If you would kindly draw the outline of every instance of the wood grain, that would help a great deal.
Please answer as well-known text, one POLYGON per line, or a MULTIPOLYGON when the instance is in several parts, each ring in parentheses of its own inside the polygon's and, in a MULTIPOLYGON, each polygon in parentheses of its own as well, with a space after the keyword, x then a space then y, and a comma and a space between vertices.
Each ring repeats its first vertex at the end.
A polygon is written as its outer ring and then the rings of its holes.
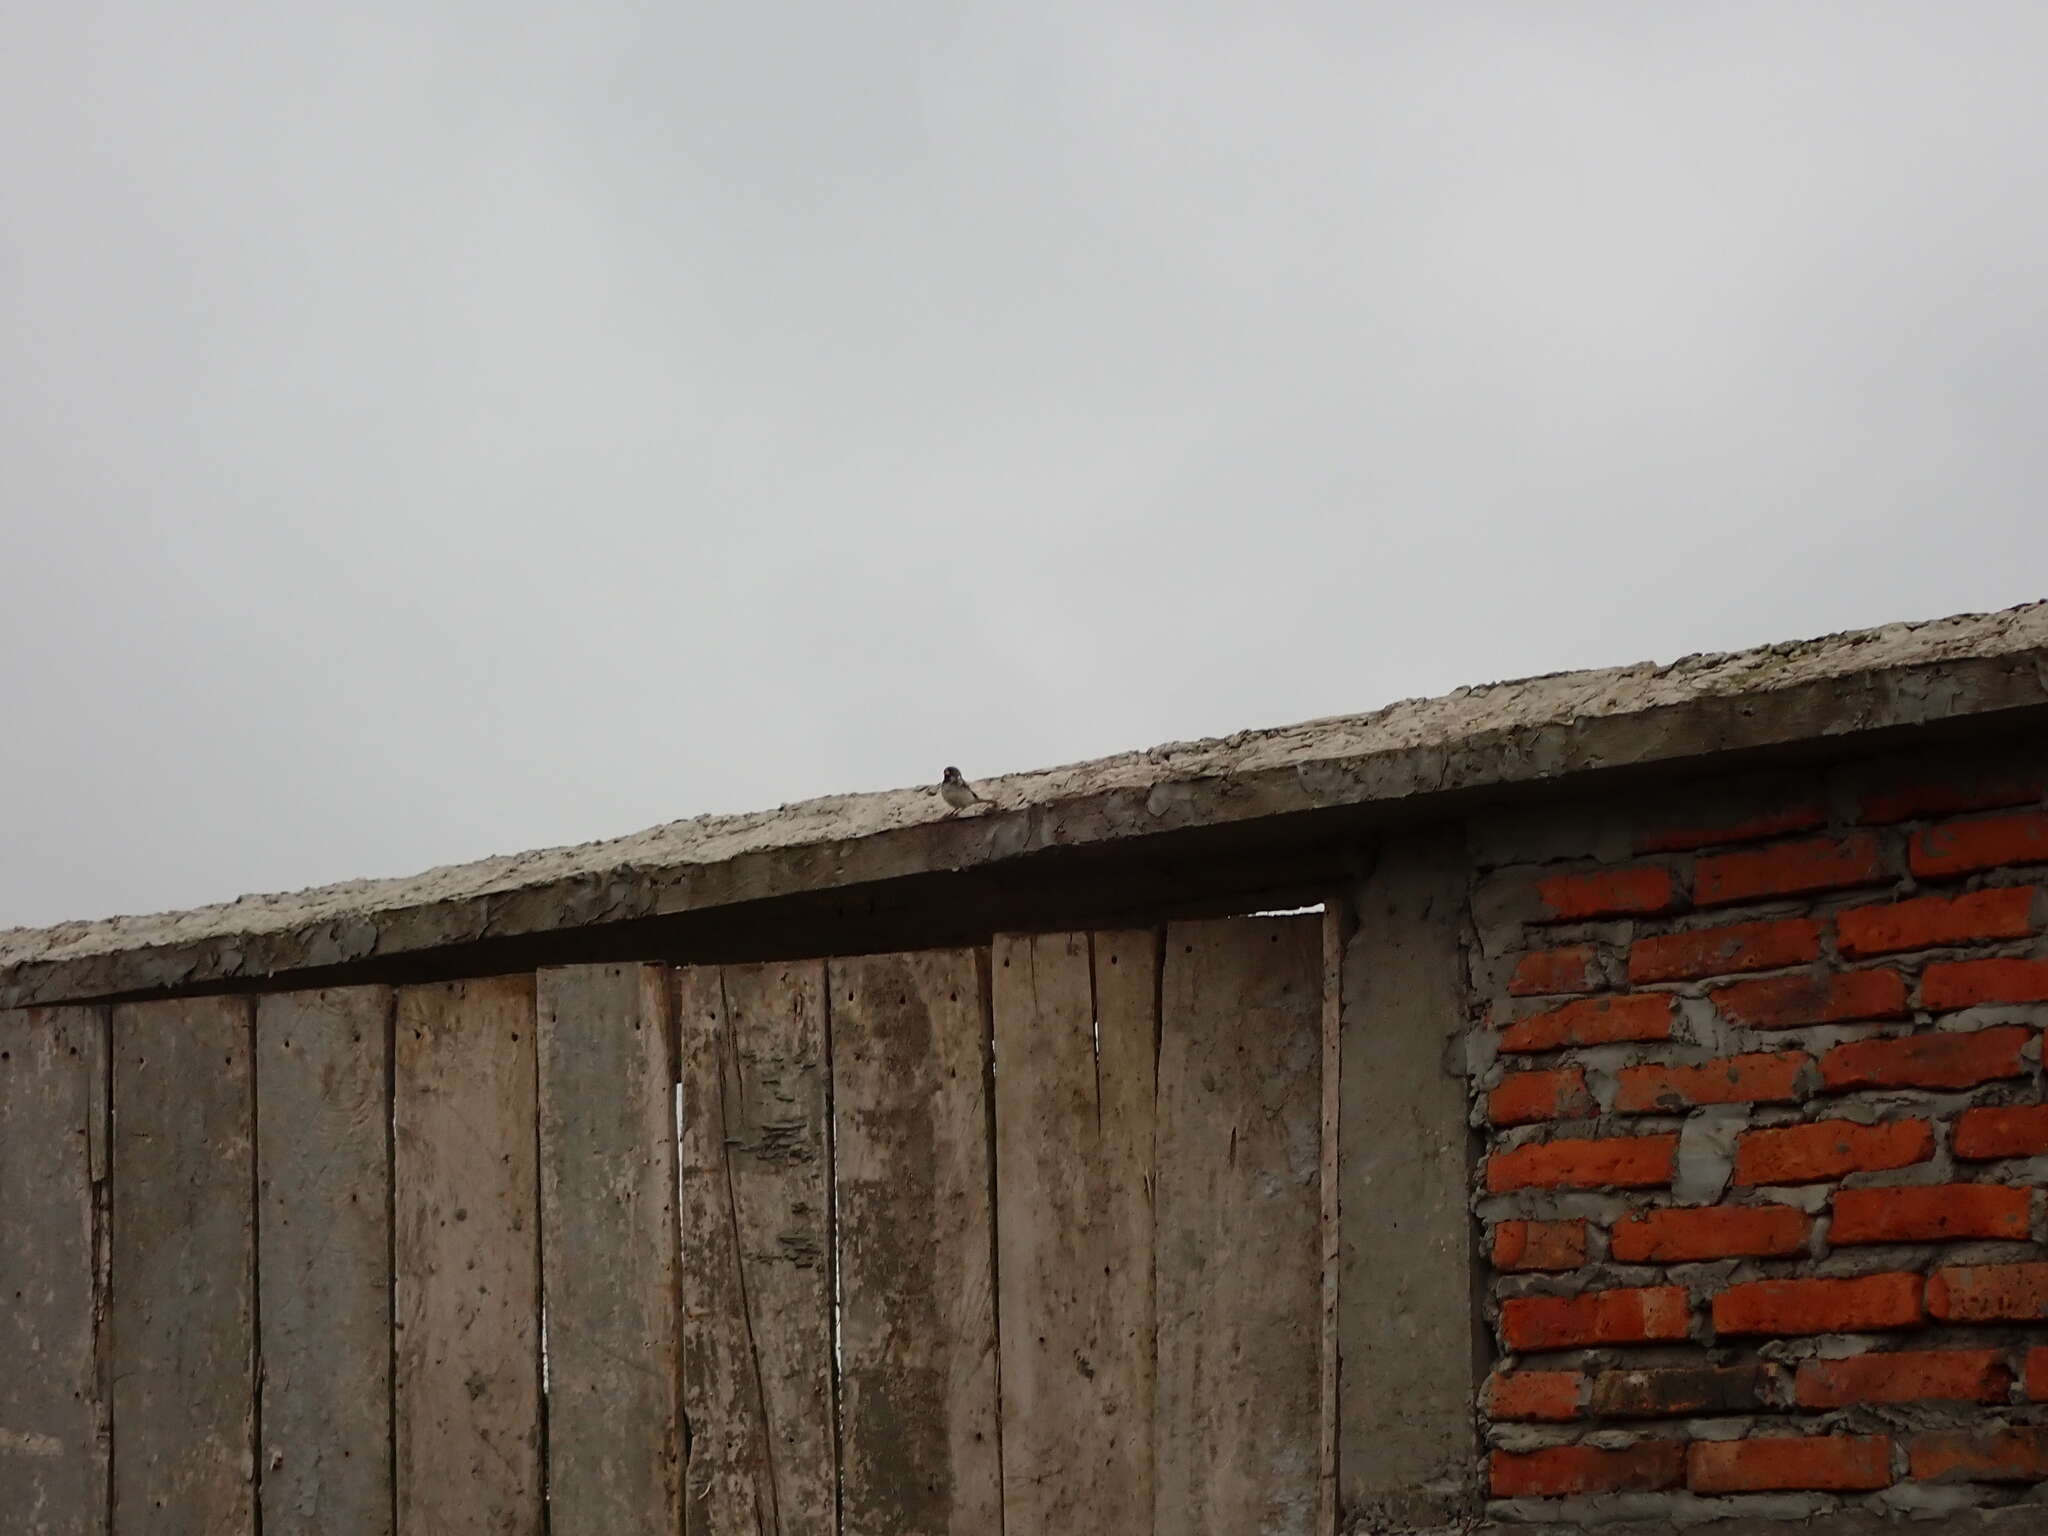
POLYGON ((364 987, 272 995, 258 1001, 256 1021, 257 1141, 261 1379, 261 1502, 264 1536, 313 1536, 338 1530, 388 1536, 392 1525, 390 1413, 390 1130, 388 1073, 392 996, 388 988, 364 987))
POLYGON ((30 1536, 103 1536, 107 1528, 107 1445, 103 1371, 105 1346, 107 1018, 101 1009, 74 1006, 0 1013, 0 1359, 10 1363, 0 1371, 0 1528, 30 1536))
POLYGON ((1155 1531, 1158 1536, 1313 1536, 1318 1508, 1321 1321, 1321 919, 1311 916, 1175 924, 1167 930, 1163 973, 1156 1151, 1157 1346, 1155 1531))
POLYGON ((529 975, 402 988, 397 1002, 395 1088, 397 1504, 399 1536, 530 1536, 542 1526, 534 981, 529 975))
POLYGON ((124 1536, 236 1536, 255 1527, 253 1135, 250 1000, 214 997, 122 1004, 113 1011, 112 1382, 114 1530, 124 1536))
POLYGON ((692 1396, 691 1531, 766 1536, 828 1536, 837 1530, 837 1441, 834 1409, 833 1306, 827 1017, 822 961, 685 970, 676 977, 685 1107, 684 1156, 692 1396))
POLYGON ((548 1343, 548 1486, 551 1536, 674 1536, 680 1525, 684 1430, 681 1416, 674 1078, 668 975, 661 967, 615 964, 541 970, 538 976, 538 1067, 543 1277, 548 1343))
POLYGON ((946 950, 834 960, 827 964, 831 992, 835 1170, 840 1227, 842 1390, 842 1519, 848 1536, 981 1536, 1000 1529, 1001 1479, 993 1269, 987 953, 980 950, 946 950))
POLYGON ((1005 1536, 1060 1536, 1073 1531, 1143 1531, 1150 1527, 1152 1503, 1153 1298, 1151 1185, 1159 939, 1155 932, 998 936, 991 961, 995 1075, 1005 1536))

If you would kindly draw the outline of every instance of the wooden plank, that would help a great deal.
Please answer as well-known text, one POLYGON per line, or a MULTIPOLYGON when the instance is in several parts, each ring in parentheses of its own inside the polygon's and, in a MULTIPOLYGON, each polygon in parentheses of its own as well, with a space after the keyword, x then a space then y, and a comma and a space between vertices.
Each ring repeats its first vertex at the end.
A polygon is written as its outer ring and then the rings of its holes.
POLYGON ((258 1000, 256 1021, 258 1273, 261 1356, 261 1502, 264 1536, 313 1536, 337 1530, 387 1536, 392 1527, 390 1415, 390 1165, 389 1060, 392 996, 388 987, 367 986, 269 995, 258 1000))
POLYGON ((838 1529, 833 1375, 827 1014, 822 961, 681 970, 676 979, 684 1102, 683 1169, 686 1215, 687 1373, 692 1440, 689 1511, 692 1532, 827 1536, 838 1529))
POLYGON ((1339 1186, 1341 1109, 1340 1088, 1343 955, 1352 922, 1349 902, 1334 894, 1325 906, 1321 926, 1322 991, 1320 1017, 1320 1219, 1321 1309, 1319 1335, 1319 1438, 1317 1536, 1337 1536, 1339 1524, 1338 1463, 1340 1353, 1338 1321, 1341 1243, 1339 1186))
POLYGON ((1480 1257, 1469 1203, 1474 1154, 1463 1043, 1473 1025, 1464 940, 1472 872, 1461 826, 1440 824, 1393 832, 1383 840, 1370 875, 1350 894, 1358 924, 1346 943, 1342 966, 1340 1178, 1339 1479, 1343 1520, 1371 1529, 1445 1528, 1476 1517, 1483 1507, 1482 1451, 1472 1410, 1486 1367, 1487 1333, 1478 1325, 1480 1257))
POLYGON ((765 1418, 730 1190, 725 1174, 725 1139, 719 1064, 728 1030, 721 972, 717 967, 691 967, 675 972, 674 1012, 678 1024, 681 1107, 680 1158, 684 1404, 689 1436, 684 1526, 690 1536, 749 1536, 776 1531, 777 1521, 768 1464, 765 1418))
POLYGON ((30 1536, 103 1536, 107 1528, 106 1416, 103 1389, 106 1233, 102 1200, 105 1176, 106 1018, 100 1009, 74 1007, 0 1013, 0 1359, 8 1363, 0 1373, 0 1528, 30 1536))
POLYGON ((229 1536, 254 1530, 254 1283, 251 1004, 247 998, 206 997, 120 1005, 112 1017, 113 1087, 112 1306, 113 1529, 125 1536, 229 1536))
POLYGON ((837 1529, 837 1463, 832 1346, 833 1299, 827 1026, 823 962, 732 966, 724 970, 727 1028, 719 1061, 727 1179, 749 1311, 749 1323, 772 1471, 774 1504, 781 1536, 828 1536, 837 1529))
POLYGON ((656 966, 613 964, 542 970, 538 978, 538 1069, 543 1280, 549 1365, 547 1450, 550 1529, 554 1536, 672 1536, 680 1527, 683 1445, 678 1344, 675 1083, 667 972, 656 966))
POLYGON ((842 1521, 849 1536, 981 1536, 1000 1529, 1000 1458, 994 1304, 986 950, 950 950, 829 961, 835 1162, 841 1295, 842 1521))
POLYGON ((397 1523, 400 1536, 528 1536, 542 1528, 534 982, 521 976, 403 988, 398 993, 395 1064, 395 1232, 397 1523))
POLYGON ((1158 1536, 1312 1536, 1318 1508, 1321 1266, 1320 1193, 1321 919, 1311 916, 1175 924, 1166 936, 1157 1109, 1156 1282, 1157 1346, 1155 1526, 1158 1536))
POLYGON ((1074 1531, 1146 1531, 1152 1516, 1153 1305, 1151 1188, 1159 935, 1145 931, 998 937, 991 964, 994 1027, 1002 1409, 1004 1536, 1067 1536, 1074 1531))

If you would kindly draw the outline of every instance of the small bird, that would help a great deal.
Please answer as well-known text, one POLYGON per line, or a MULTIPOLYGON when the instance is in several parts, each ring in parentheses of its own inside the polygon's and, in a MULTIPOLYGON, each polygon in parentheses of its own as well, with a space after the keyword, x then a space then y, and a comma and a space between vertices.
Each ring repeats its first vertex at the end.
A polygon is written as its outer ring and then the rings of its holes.
POLYGON ((963 777, 958 767, 948 766, 944 771, 939 788, 939 793, 948 806, 956 810, 965 810, 977 804, 988 804, 963 777))

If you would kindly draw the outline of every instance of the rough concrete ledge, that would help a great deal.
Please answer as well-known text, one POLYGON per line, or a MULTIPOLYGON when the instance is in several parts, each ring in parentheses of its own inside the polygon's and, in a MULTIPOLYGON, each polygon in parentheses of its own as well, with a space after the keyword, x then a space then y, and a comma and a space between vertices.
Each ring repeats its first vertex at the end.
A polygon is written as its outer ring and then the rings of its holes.
POLYGON ((1566 673, 1470 688, 1360 714, 1182 744, 984 781, 989 810, 953 815, 928 787, 827 797, 766 812, 680 821, 608 841, 493 858, 398 879, 356 881, 162 915, 114 918, 0 932, 0 1006, 86 999, 263 977, 499 937, 537 934, 939 871, 989 866, 1035 853, 1320 809, 1419 802, 1440 795, 1557 781, 1580 773, 1700 759, 2048 705, 2048 602, 1988 615, 1968 615, 1654 664, 1566 673))

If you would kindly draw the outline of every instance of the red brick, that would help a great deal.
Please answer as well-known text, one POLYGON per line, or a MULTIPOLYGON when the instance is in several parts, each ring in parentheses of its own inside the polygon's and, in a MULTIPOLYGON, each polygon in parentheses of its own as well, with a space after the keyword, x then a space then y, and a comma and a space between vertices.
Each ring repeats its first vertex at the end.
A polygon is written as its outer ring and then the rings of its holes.
POLYGON ((1524 1297, 1507 1299, 1501 1306, 1501 1335, 1507 1348, 1524 1352, 1681 1340, 1688 1338, 1692 1313, 1686 1292, 1677 1286, 1604 1290, 1571 1297, 1524 1297))
POLYGON ((1965 1033, 1918 1033, 1895 1039, 1858 1040, 1832 1047, 1819 1060, 1823 1084, 1831 1090, 1879 1087, 1962 1088, 2002 1078, 2022 1076, 2030 1071, 2020 1052, 2034 1037, 2034 1031, 2014 1025, 1965 1033))
POLYGON ((1583 1266, 1587 1255, 1587 1224, 1584 1220, 1544 1221, 1509 1220, 1499 1223, 1494 1229, 1492 1256, 1493 1267, 1503 1271, 1569 1271, 1583 1266))
POLYGON ((1597 1108, 1587 1089, 1584 1073, 1579 1067, 1549 1071, 1522 1072, 1508 1077, 1488 1095, 1488 1112, 1491 1123, 1504 1126, 1589 1115, 1597 1108))
POLYGON ((1767 1334, 1800 1335, 1839 1332, 1859 1332, 1918 1325, 1922 1320, 1922 1284, 1918 1274, 1887 1273, 1858 1278, 1765 1280, 1730 1287, 1713 1300, 1713 1319, 1716 1332, 1723 1335, 1767 1334))
POLYGON ((1998 1430, 1937 1432, 1917 1436, 1910 1445, 1909 1473, 1915 1480, 1949 1482, 2036 1482, 2048 1479, 2048 1430, 2037 1428, 2007 1428, 1998 1430))
POLYGON ((1880 1489, 1891 1484, 1891 1441, 1887 1436, 1776 1437, 1696 1442, 1688 1449, 1687 1486, 1693 1493, 1728 1494, 1783 1491, 1841 1492, 1880 1489))
POLYGON ((1928 1281, 1927 1293, 1929 1310, 1938 1320, 1964 1323, 2048 1320, 2048 1263, 2017 1264, 1955 1267, 1937 1270, 1928 1281))
POLYGON ((1929 896, 1892 904, 1851 909, 1838 914, 1837 929, 1841 953, 1852 958, 1912 950, 2025 937, 2033 932, 2032 912, 2035 893, 2029 886, 1980 890, 1952 897, 1929 896))
POLYGON ((2045 790, 2042 775, 2001 769, 1978 778, 1965 778, 1949 781, 1926 780, 1898 783, 1867 793, 1861 801, 1860 819, 1874 823, 1891 823, 1930 816, 1942 816, 2039 802, 2045 790))
POLYGON ((1546 950, 1533 951, 1522 955, 1508 984, 1509 993, 1516 996, 1586 993, 1599 990, 1602 984, 1597 967, 1597 952, 1591 945, 1573 945, 1546 950))
POLYGON ((1724 1019, 1754 1029, 1785 1029, 1825 1024, 1903 1019, 1911 1014, 1904 977, 1891 970, 1867 970, 1818 976, 1792 975, 1741 982, 1713 990, 1711 998, 1724 1019))
POLYGON ((1578 1001, 1510 1023, 1503 1031, 1499 1045, 1506 1051, 1534 1052, 1567 1046, 1637 1041, 1662 1041, 1671 1037, 1674 1013, 1672 998, 1666 994, 1647 993, 1578 1001))
POLYGON ((1922 1001, 1929 1010, 1944 1011, 1988 1004, 2027 1004, 2048 1001, 2048 959, 1991 958, 1978 960, 1929 964, 1922 977, 1922 1001))
POLYGON ((1694 893, 1696 903, 1705 906, 1830 890, 1876 882, 1886 878, 1877 839, 1869 833, 1856 833, 1840 840, 1825 838, 1700 858, 1695 870, 1694 893))
POLYGON ((2024 1241, 2030 1237, 2031 1191, 1992 1184, 1843 1189, 1835 1193, 1829 1243, 1837 1245, 1954 1240, 1973 1238, 2024 1241))
POLYGON ((1983 1107, 1967 1110, 1956 1123, 1952 1150, 1961 1158, 1977 1161, 2048 1154, 2048 1104, 2012 1107, 1983 1107))
POLYGON ((2048 1400, 2048 1347, 2035 1347, 2028 1351, 2025 1362, 2025 1393, 2031 1400, 2038 1401, 2048 1400))
POLYGON ((1950 876, 2006 865, 2048 862, 2048 813, 2029 811, 2002 816, 1946 823, 1917 832, 1910 844, 1910 863, 1914 874, 1924 877, 1950 876))
POLYGON ((1800 1078, 1812 1059, 1803 1052, 1752 1053, 1694 1066, 1649 1065, 1622 1069, 1615 1109, 1620 1113, 1679 1112, 1689 1107, 1703 1104, 1794 1102, 1801 1098, 1800 1078))
POLYGON ((1678 1263, 1737 1257, 1786 1256, 1804 1251, 1812 1224, 1810 1216, 1787 1205, 1660 1208, 1636 1213, 1616 1223, 1611 1232, 1612 1256, 1623 1263, 1678 1263))
POLYGON ((1595 1379, 1590 1406, 1591 1415, 1600 1418, 1642 1418, 1752 1412, 1775 1405, 1779 1393, 1777 1376, 1772 1367, 1753 1365, 1721 1368, 1697 1367, 1604 1371, 1595 1379))
POLYGON ((1912 1165, 1931 1157, 1935 1148, 1932 1124, 1924 1120, 1911 1119, 1869 1126, 1839 1120, 1748 1131, 1738 1139, 1734 1182, 1746 1186, 1801 1183, 1835 1179, 1852 1172, 1881 1171, 1912 1165))
POLYGON ((1743 814, 1639 830, 1635 842, 1635 852, 1648 853, 1687 851, 1718 844, 1751 841, 1811 830, 1823 824, 1826 812, 1818 801, 1802 801, 1743 814))
POLYGON ((1586 1377, 1574 1372, 1521 1371, 1496 1373, 1487 1383, 1486 1410, 1491 1418, 1507 1421, 1563 1422, 1578 1418, 1585 1393, 1586 1377))
POLYGON ((1929 1401, 2006 1402, 2013 1376, 1998 1352, 1988 1351, 1912 1351, 1865 1354, 1843 1359, 1804 1361, 1798 1368, 1794 1390, 1798 1406, 1810 1409, 1832 1409, 1857 1405, 1929 1401))
POLYGON ((1537 892, 1547 917, 1553 920, 1580 920, 1599 917, 1656 914, 1671 910, 1677 904, 1676 888, 1669 869, 1653 866, 1552 876, 1541 881, 1537 892))
POLYGON ((1632 1491, 1657 1491, 1676 1488, 1683 1479, 1685 1448, 1681 1441, 1652 1441, 1619 1450, 1601 1450, 1579 1444, 1524 1453, 1493 1451, 1488 1467, 1492 1495, 1499 1498, 1556 1497, 1632 1491))
POLYGON ((1797 918, 1707 928, 1640 939, 1630 948, 1629 977, 1634 982, 1664 982, 1783 967, 1813 961, 1819 954, 1819 926, 1811 919, 1797 918))
POLYGON ((1487 1160, 1487 1188, 1493 1194, 1528 1188, 1570 1189, 1663 1187, 1671 1181, 1678 1139, 1675 1134, 1648 1137, 1550 1141, 1492 1153, 1487 1160))

